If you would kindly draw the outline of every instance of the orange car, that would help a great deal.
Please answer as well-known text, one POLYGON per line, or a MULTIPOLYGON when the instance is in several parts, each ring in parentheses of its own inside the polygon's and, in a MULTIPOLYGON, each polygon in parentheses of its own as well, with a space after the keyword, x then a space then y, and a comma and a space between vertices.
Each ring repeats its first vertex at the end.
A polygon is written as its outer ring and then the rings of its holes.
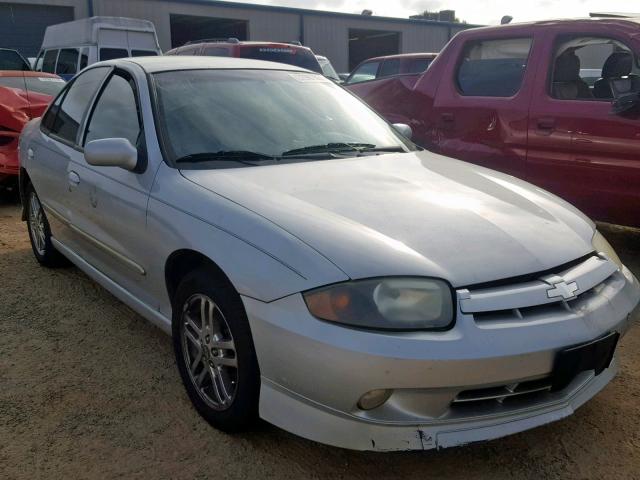
POLYGON ((8 70, 0 72, 0 188, 15 188, 19 171, 18 152, 18 140, 23 127, 33 118, 40 117, 50 102, 65 85, 64 80, 53 74, 29 71, 8 70))

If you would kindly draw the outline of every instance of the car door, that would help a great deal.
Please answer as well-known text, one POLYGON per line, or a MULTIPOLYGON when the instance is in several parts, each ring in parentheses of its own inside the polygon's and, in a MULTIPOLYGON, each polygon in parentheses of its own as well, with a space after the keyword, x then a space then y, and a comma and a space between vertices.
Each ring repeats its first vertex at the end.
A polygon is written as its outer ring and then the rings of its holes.
POLYGON ((69 174, 78 178, 78 184, 73 189, 70 196, 75 206, 74 227, 78 235, 77 243, 79 253, 89 264, 140 300, 151 303, 151 299, 146 296, 146 276, 148 269, 144 259, 149 243, 146 227, 146 212, 149 194, 158 164, 149 162, 146 156, 146 140, 140 112, 139 90, 131 73, 123 70, 113 70, 97 97, 89 114, 81 144, 85 146, 88 142, 108 138, 125 138, 139 150, 138 169, 131 171, 116 167, 94 166, 87 163, 81 150, 72 156, 69 166, 69 174))
POLYGON ((532 37, 526 35, 502 36, 482 39, 471 39, 457 47, 457 51, 452 52, 456 60, 445 65, 443 75, 434 102, 433 109, 435 130, 432 134, 433 142, 438 153, 499 170, 523 178, 525 171, 527 136, 527 120, 535 69, 535 51, 532 37))
POLYGON ((610 31, 597 33, 582 32, 558 33, 547 37, 545 55, 546 61, 539 73, 531 109, 529 128, 529 151, 527 161, 527 180, 564 198, 596 220, 640 227, 640 117, 636 111, 621 115, 612 114, 612 105, 615 95, 609 84, 618 80, 624 81, 640 75, 639 45, 637 39, 625 39, 610 31), (593 70, 600 72, 601 79, 593 83, 593 70))
POLYGON ((42 119, 40 135, 28 147, 27 155, 30 178, 47 213, 51 225, 53 236, 72 249, 74 238, 69 227, 73 221, 75 207, 69 193, 76 186, 76 178, 68 172, 70 158, 78 154, 78 135, 89 105, 110 69, 105 66, 89 70, 74 79, 56 98, 42 119))

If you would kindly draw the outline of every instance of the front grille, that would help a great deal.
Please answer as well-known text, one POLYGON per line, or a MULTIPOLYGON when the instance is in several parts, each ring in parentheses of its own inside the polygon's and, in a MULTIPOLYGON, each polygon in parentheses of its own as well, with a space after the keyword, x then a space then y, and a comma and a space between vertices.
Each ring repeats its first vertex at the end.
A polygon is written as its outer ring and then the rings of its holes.
POLYGON ((477 324, 508 324, 539 321, 552 318, 570 317, 583 309, 587 303, 594 301, 613 279, 613 275, 617 270, 617 266, 611 261, 594 255, 567 269, 554 273, 546 273, 540 278, 524 282, 470 290, 459 290, 461 312, 471 314, 477 324), (577 286, 577 289, 570 298, 550 297, 548 292, 561 282, 566 285, 577 286))

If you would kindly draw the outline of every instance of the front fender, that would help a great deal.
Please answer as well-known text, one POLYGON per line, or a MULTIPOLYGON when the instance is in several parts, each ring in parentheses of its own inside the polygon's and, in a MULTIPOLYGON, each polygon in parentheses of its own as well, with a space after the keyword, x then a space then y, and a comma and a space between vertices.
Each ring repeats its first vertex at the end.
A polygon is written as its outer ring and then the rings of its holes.
POLYGON ((150 197, 147 216, 148 228, 158 238, 148 253, 154 257, 146 263, 159 271, 149 273, 155 278, 164 278, 164 262, 174 251, 186 249, 196 251, 213 261, 227 276, 240 294, 267 302, 298 292, 324 285, 348 280, 348 276, 321 254, 294 236, 265 218, 184 178, 178 171, 163 164, 158 173, 150 197))

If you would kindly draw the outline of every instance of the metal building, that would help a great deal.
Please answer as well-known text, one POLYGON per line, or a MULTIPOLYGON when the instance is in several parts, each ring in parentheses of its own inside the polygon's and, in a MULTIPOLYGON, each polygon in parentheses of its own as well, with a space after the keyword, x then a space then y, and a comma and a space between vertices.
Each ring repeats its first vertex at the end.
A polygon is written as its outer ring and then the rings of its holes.
POLYGON ((349 71, 362 60, 374 56, 398 53, 439 51, 455 33, 472 25, 425 20, 382 17, 209 0, 0 0, 0 47, 17 48, 26 56, 36 56, 47 25, 96 15, 119 16, 147 19, 155 24, 161 48, 167 50, 195 39, 236 37, 242 40, 297 41, 312 48, 316 53, 328 56, 338 71, 349 71))

